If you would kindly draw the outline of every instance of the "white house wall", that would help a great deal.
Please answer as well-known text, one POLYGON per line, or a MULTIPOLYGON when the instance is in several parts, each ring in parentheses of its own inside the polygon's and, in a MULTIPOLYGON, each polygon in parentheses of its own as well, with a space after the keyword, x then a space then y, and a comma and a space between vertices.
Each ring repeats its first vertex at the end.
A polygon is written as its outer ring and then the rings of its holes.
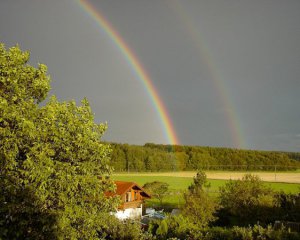
POLYGON ((142 216, 142 206, 139 208, 130 208, 122 210, 118 210, 115 214, 115 215, 118 219, 123 220, 128 218, 132 219, 141 218, 142 216))

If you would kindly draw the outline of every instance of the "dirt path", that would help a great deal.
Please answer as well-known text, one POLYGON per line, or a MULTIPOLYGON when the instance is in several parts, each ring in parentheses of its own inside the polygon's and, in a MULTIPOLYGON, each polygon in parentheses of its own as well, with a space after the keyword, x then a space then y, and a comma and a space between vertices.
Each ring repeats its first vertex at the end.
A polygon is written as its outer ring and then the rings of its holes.
MULTIPOLYGON (((298 183, 300 183, 300 173, 298 172, 281 172, 277 173, 273 172, 251 172, 251 174, 254 174, 259 176, 263 181, 272 182, 298 183)), ((208 179, 221 179, 225 180, 232 179, 232 180, 241 179, 245 174, 250 172, 245 172, 223 171, 207 171, 206 174, 208 179)), ((185 172, 166 172, 162 173, 158 172, 148 173, 124 173, 114 174, 117 175, 122 175, 127 176, 125 175, 140 176, 163 176, 186 177, 194 177, 196 173, 197 172, 192 172, 189 171, 185 172)))

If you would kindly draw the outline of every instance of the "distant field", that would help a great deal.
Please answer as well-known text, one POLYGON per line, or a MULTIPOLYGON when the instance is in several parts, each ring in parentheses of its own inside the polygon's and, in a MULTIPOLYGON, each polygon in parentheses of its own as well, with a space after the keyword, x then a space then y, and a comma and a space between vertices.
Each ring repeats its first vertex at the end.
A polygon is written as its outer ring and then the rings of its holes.
POLYGON ((188 177, 177 177, 157 176, 145 176, 129 175, 123 176, 117 175, 113 175, 113 179, 117 180, 126 181, 131 181, 135 182, 141 186, 143 186, 145 183, 155 181, 159 181, 168 183, 170 186, 169 188, 173 190, 182 190, 187 189, 187 188, 192 182, 192 178, 188 177))
MULTIPOLYGON (((158 181, 165 182, 169 184, 171 190, 178 191, 186 190, 193 180, 193 176, 195 176, 196 172, 174 172, 170 173, 131 173, 113 174, 113 179, 117 180, 126 181, 133 181, 137 183, 142 186, 147 182, 158 181)), ((259 175, 262 180, 266 181, 265 184, 271 187, 277 191, 283 191, 287 193, 295 193, 300 191, 300 173, 276 173, 276 182, 274 174, 267 172, 259 172, 257 173, 252 173, 259 175), (287 178, 283 179, 283 174, 287 178), (290 181, 294 180, 294 182, 290 181), (265 180, 268 179, 269 181, 265 180)), ((232 180, 241 178, 245 173, 239 172, 206 172, 208 178, 208 182, 212 185, 208 190, 213 193, 217 193, 220 186, 223 186, 229 179, 233 179, 232 180)))
MULTIPOLYGON (((263 181, 270 182, 294 183, 299 183, 300 185, 300 171, 286 172, 256 172, 234 171, 206 171, 207 178, 210 179, 217 179, 226 180, 233 179, 231 180, 240 179, 247 173, 258 175, 263 181)), ((181 172, 164 172, 142 173, 117 173, 113 175, 120 176, 141 176, 148 177, 152 176, 169 177, 174 177, 191 178, 195 176, 197 172, 193 171, 185 171, 181 172)))
MULTIPOLYGON (((170 173, 131 173, 113 174, 112 178, 115 180, 124 181, 135 182, 141 186, 142 186, 147 182, 151 182, 156 181, 165 182, 169 184, 170 194, 163 199, 164 207, 166 209, 170 209, 178 207, 184 203, 183 199, 182 194, 188 187, 193 181, 193 177, 195 176, 196 172, 174 172, 170 173)), ((225 179, 207 179, 210 184, 210 188, 206 189, 212 197, 217 197, 219 192, 219 187, 224 185, 229 179, 235 179, 240 178, 246 173, 236 172, 206 172, 208 178, 216 178, 221 177, 225 179)), ((300 183, 274 182, 265 182, 266 185, 269 186, 276 191, 283 191, 286 193, 298 193, 300 190, 300 183)), ((151 199, 147 201, 147 205, 151 207, 155 207, 159 206, 159 201, 156 199, 151 199)), ((266 179, 266 177, 272 177, 267 173, 261 172, 257 174, 263 179, 266 179)), ((296 174, 296 176, 292 173, 286 173, 292 175, 288 177, 290 180, 299 178, 299 173, 296 174)), ((275 180, 274 172, 273 174, 273 179, 275 180)))

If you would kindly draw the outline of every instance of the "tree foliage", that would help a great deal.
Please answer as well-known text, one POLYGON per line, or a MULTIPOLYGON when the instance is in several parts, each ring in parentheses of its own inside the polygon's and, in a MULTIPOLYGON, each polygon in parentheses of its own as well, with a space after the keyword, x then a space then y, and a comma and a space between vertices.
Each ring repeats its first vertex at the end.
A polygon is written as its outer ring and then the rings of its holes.
POLYGON ((125 220, 121 221, 114 216, 108 216, 104 218, 103 219, 99 229, 99 238, 101 239, 118 240, 141 240, 146 239, 148 238, 144 238, 144 234, 139 223, 140 222, 133 221, 130 219, 125 220))
POLYGON ((203 172, 198 172, 192 183, 189 187, 187 192, 184 195, 185 204, 182 210, 182 214, 187 217, 195 224, 200 227, 208 226, 208 224, 216 220, 217 218, 215 215, 218 209, 218 205, 208 194, 203 187, 208 186, 205 173, 203 172))
POLYGON ((143 187, 146 191, 150 193, 152 197, 156 198, 160 201, 160 205, 162 205, 163 198, 168 194, 168 192, 169 184, 164 182, 155 181, 153 182, 145 183, 143 187))
POLYGON ((190 221, 190 219, 180 214, 181 215, 167 215, 166 219, 160 220, 155 219, 150 222, 150 225, 148 230, 155 238, 153 239, 160 239, 164 240, 167 239, 201 239, 202 235, 197 227, 194 223, 190 221))
POLYGON ((263 151, 245 150, 222 148, 191 146, 166 145, 152 144, 148 143, 143 146, 111 143, 113 151, 112 156, 112 165, 116 171, 122 172, 123 171, 129 172, 144 171, 154 172, 161 171, 179 171, 192 170, 196 171, 201 170, 243 170, 247 171, 252 170, 277 171, 278 170, 285 171, 298 169, 300 166, 300 153, 273 152, 269 151, 263 151))
POLYGON ((193 180, 192 184, 188 187, 189 192, 191 193, 195 193, 204 191, 204 188, 208 188, 210 187, 210 183, 207 182, 207 178, 205 172, 201 171, 199 173, 198 171, 196 175, 193 179, 193 180))
POLYGON ((88 101, 84 99, 79 107, 74 101, 60 102, 54 97, 42 106, 38 104, 47 97, 50 86, 50 78, 47 74, 47 66, 40 64, 37 69, 29 65, 29 52, 23 52, 17 47, 12 47, 7 51, 2 43, 0 49, 0 179, 0 238, 7 239, 17 239, 21 236, 26 239, 96 239, 101 217, 116 207, 117 199, 109 199, 104 196, 104 192, 115 187, 109 177, 112 168, 109 166, 111 149, 108 144, 104 144, 100 140, 107 127, 106 124, 96 124, 88 101))
POLYGON ((300 222, 300 187, 298 193, 292 194, 287 194, 283 192, 276 193, 275 196, 277 209, 273 209, 275 210, 271 212, 277 220, 297 222, 300 222))
POLYGON ((228 214, 238 218, 239 224, 248 223, 254 223, 258 221, 263 222, 268 221, 267 217, 270 216, 270 212, 275 206, 276 201, 274 193, 272 189, 264 185, 258 176, 249 174, 246 174, 241 180, 233 181, 231 180, 222 187, 220 187, 220 202, 228 214))

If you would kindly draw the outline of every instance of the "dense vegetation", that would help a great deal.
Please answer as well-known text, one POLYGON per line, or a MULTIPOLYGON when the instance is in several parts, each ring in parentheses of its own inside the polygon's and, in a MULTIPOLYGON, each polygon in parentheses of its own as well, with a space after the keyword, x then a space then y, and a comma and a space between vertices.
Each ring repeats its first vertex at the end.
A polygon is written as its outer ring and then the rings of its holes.
POLYGON ((232 240, 259 240, 266 239, 270 240, 289 239, 300 239, 300 233, 295 231, 300 231, 300 188, 298 193, 294 194, 286 194, 282 192, 276 192, 264 185, 262 181, 255 175, 247 174, 240 180, 235 181, 229 180, 220 190, 221 194, 217 199, 210 196, 206 190, 207 186, 206 176, 203 172, 199 172, 192 183, 184 194, 184 203, 181 207, 181 213, 177 215, 168 215, 164 220, 155 219, 150 222, 149 232, 157 239, 188 239, 217 240, 221 239, 232 240), (283 225, 288 222, 299 222, 294 223, 295 229, 290 228, 292 225, 283 225), (282 222, 276 228, 274 224, 278 220, 282 222))
MULTIPOLYGON (((0 239, 78 239, 82 240, 113 239, 148 240, 173 238, 178 239, 274 239, 299 239, 299 234, 282 229, 278 231, 266 225, 276 219, 288 221, 300 221, 300 194, 289 195, 282 193, 276 193, 265 187, 259 179, 250 175, 237 182, 230 182, 221 189, 220 200, 212 199, 206 191, 207 186, 206 175, 200 171, 184 195, 185 203, 179 216, 169 216, 163 220, 150 222, 148 231, 143 231, 139 222, 117 220, 111 213, 117 209, 120 200, 116 197, 106 197, 105 192, 112 191, 115 187, 111 178, 111 162, 117 170, 123 171, 128 169, 141 171, 174 170, 183 170, 220 167, 233 169, 243 167, 265 169, 271 169, 275 164, 278 170, 297 169, 299 154, 274 153, 193 147, 169 146, 148 144, 143 147, 113 144, 112 156, 110 145, 101 141, 102 136, 106 129, 106 124, 96 124, 88 102, 85 98, 79 107, 74 101, 60 102, 53 96, 47 102, 43 102, 47 97, 51 86, 46 66, 41 64, 36 68, 29 65, 29 53, 23 52, 17 46, 8 50, 0 43, 0 239), (243 227, 247 224, 253 224, 257 219, 265 226, 243 227), (237 221, 241 227, 234 226, 237 221)), ((168 183, 155 182, 145 185, 161 202, 168 189, 168 183)))
POLYGON ((174 171, 197 170, 201 169, 206 170, 265 170, 269 171, 280 170, 294 170, 300 167, 300 153, 273 152, 269 151, 263 151, 245 150, 222 148, 191 146, 176 146, 151 144, 149 143, 142 146, 123 144, 115 144, 111 144, 113 150, 111 162, 116 172, 129 171, 135 171, 139 172, 144 171, 150 171, 154 172, 161 171, 174 171))
POLYGON ((114 210, 119 203, 117 198, 107 198, 104 192, 115 187, 109 177, 112 171, 109 165, 109 155, 111 151, 109 145, 101 143, 101 138, 107 125, 94 123, 94 117, 87 100, 83 100, 81 106, 76 106, 74 101, 60 102, 54 97, 40 105, 47 96, 50 89, 50 79, 48 75, 46 66, 41 64, 36 68, 29 65, 29 53, 21 51, 17 46, 6 51, 4 45, 0 43, 0 239, 96 239, 104 233, 101 228, 107 226, 107 220, 110 211, 114 210))

